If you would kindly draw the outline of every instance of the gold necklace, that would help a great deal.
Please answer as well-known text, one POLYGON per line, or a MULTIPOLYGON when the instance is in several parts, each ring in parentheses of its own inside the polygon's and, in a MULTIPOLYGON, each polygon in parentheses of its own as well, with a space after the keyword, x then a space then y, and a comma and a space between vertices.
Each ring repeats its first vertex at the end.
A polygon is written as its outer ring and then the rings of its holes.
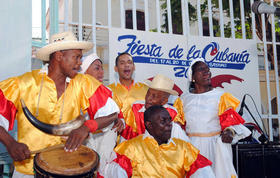
MULTIPOLYGON (((35 116, 38 118, 39 114, 39 106, 41 94, 43 86, 44 80, 44 76, 43 74, 40 86, 39 94, 37 103, 36 112, 35 116)), ((64 104, 66 92, 66 90, 67 84, 65 79, 65 86, 63 99, 62 104, 60 115, 59 122, 61 122, 63 115, 64 104)))

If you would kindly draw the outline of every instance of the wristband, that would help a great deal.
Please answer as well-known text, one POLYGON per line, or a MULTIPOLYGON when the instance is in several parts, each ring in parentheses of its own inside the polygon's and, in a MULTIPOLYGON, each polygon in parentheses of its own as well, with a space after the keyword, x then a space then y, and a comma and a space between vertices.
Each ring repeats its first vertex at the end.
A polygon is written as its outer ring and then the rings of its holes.
POLYGON ((92 132, 92 133, 96 131, 98 128, 98 123, 94 120, 88 120, 86 121, 85 121, 84 125, 89 128, 90 132, 92 132))

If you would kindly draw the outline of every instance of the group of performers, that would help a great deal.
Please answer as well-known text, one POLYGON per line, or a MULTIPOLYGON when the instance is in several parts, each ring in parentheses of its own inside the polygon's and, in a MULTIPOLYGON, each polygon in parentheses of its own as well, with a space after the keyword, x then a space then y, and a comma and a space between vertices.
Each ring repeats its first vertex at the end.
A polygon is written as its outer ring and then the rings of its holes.
POLYGON ((46 63, 41 69, 28 72, 20 76, 10 78, 0 82, 0 140, 6 147, 14 162, 15 169, 12 177, 34 177, 33 166, 34 155, 30 152, 63 143, 65 152, 74 152, 83 144, 97 152, 100 159, 97 171, 97 177, 207 177, 228 178, 237 177, 232 161, 231 144, 250 135, 250 131, 243 126, 244 120, 235 111, 239 104, 239 100, 220 89, 213 89, 211 85, 211 72, 203 59, 192 60, 188 70, 188 79, 191 87, 186 89, 180 98, 174 88, 174 81, 162 74, 158 74, 143 83, 135 82, 132 77, 135 70, 135 66, 131 55, 127 53, 122 53, 117 56, 114 69, 120 80, 107 86, 102 85, 104 74, 101 59, 95 54, 91 54, 82 58, 83 54, 92 49, 93 44, 89 42, 78 41, 72 32, 62 32, 52 36, 48 45, 38 50, 36 57, 46 63), (71 128, 66 137, 50 132, 45 133, 45 126, 37 127, 27 119, 22 104, 22 100, 37 121, 57 126, 80 117, 86 118, 85 122, 77 128, 71 128), (18 136, 16 140, 7 133, 12 130, 16 118, 18 126, 18 136), (170 102, 171 95, 174 99, 170 102))

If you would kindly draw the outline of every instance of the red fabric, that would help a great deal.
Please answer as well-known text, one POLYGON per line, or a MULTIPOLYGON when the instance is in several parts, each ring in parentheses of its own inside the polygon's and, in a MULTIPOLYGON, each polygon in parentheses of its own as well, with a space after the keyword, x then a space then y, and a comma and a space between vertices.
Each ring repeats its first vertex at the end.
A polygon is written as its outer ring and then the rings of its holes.
POLYGON ((133 131, 133 130, 130 126, 126 125, 125 128, 121 134, 121 136, 127 140, 131 139, 139 135, 139 133, 133 131))
POLYGON ((84 125, 90 129, 90 132, 95 132, 98 128, 98 123, 94 120, 88 120, 86 121, 85 121, 84 125))
POLYGON ((110 99, 112 95, 111 89, 110 91, 107 87, 103 86, 105 85, 100 85, 94 93, 89 99, 89 101, 90 105, 88 109, 88 113, 91 119, 94 119, 94 116, 98 110, 104 106, 105 106, 106 103, 109 97, 110 99))
POLYGON ((177 114, 177 113, 174 109, 170 108, 167 107, 166 109, 169 113, 172 119, 172 121, 173 121, 177 114))
MULTIPOLYGON (((121 135, 121 136, 127 140, 131 139, 141 134, 144 134, 145 132, 144 116, 144 112, 139 112, 139 110, 145 105, 143 104, 139 104, 137 103, 132 105, 132 109, 135 119, 135 123, 136 121, 137 129, 135 133, 133 130, 133 128, 127 125, 126 126, 121 135)), ((174 109, 170 108, 167 107, 166 109, 169 113, 173 121, 177 114, 177 113, 174 109)))
POLYGON ((219 116, 220 120, 221 129, 223 130, 228 127, 234 125, 244 124, 245 121, 244 120, 237 112, 232 109, 229 109, 219 116))
POLYGON ((121 136, 127 140, 131 139, 139 135, 144 133, 145 132, 144 117, 144 113, 139 111, 144 105, 145 104, 140 104, 136 103, 138 104, 133 104, 132 107, 133 114, 135 118, 135 123, 136 121, 137 129, 135 133, 133 130, 133 128, 128 125, 126 125, 126 126, 121 135, 121 136))
POLYGON ((197 158, 193 164, 191 165, 190 169, 187 173, 186 178, 188 178, 193 174, 199 169, 207 166, 211 166, 212 164, 212 162, 200 154, 198 154, 197 158))
POLYGON ((105 178, 98 173, 100 172, 97 172, 97 178, 105 178))
POLYGON ((8 129, 9 131, 13 129, 15 118, 17 110, 15 106, 11 101, 7 100, 3 93, 1 89, 0 90, 0 114, 4 117, 9 121, 9 125, 8 129))
POLYGON ((128 177, 131 177, 132 175, 133 170, 132 167, 130 159, 124 155, 119 155, 121 154, 115 153, 117 154, 117 158, 114 161, 118 164, 119 164, 121 168, 123 168, 126 172, 128 177))

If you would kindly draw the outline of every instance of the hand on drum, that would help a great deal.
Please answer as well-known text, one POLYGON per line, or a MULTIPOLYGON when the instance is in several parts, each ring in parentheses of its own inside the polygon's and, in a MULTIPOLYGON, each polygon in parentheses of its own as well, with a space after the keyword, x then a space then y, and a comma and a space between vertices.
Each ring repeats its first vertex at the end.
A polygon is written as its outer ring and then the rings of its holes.
POLYGON ((14 161, 22 161, 26 159, 30 158, 30 156, 31 154, 29 149, 27 145, 23 143, 20 143, 16 141, 12 141, 14 142, 11 142, 7 148, 8 151, 10 155, 14 161))
POLYGON ((88 137, 89 133, 89 128, 84 125, 83 125, 77 129, 71 131, 65 144, 65 151, 69 152, 76 151, 79 146, 81 146, 85 139, 88 137))
POLYGON ((124 125, 121 119, 116 119, 114 123, 114 127, 113 125, 112 130, 115 129, 117 133, 121 133, 124 129, 124 125))
POLYGON ((222 133, 221 135, 222 139, 221 137, 222 141, 222 142, 227 143, 231 143, 233 139, 233 132, 230 130, 225 129, 222 133))

